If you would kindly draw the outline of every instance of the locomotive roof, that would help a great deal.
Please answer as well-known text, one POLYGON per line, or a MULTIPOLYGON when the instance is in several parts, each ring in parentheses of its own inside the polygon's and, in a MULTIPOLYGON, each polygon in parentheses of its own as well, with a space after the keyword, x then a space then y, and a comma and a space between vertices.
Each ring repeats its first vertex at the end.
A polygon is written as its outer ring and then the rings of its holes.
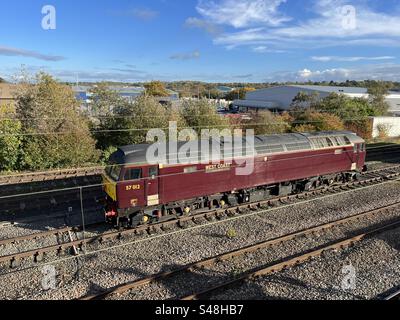
MULTIPOLYGON (((317 150, 330 146, 324 145, 326 138, 330 138, 334 143, 335 146, 344 146, 359 143, 364 143, 364 140, 352 132, 346 131, 334 132, 298 133, 281 134, 260 136, 255 136, 254 143, 254 148, 258 155, 298 151, 317 150)), ((147 152, 153 152, 155 146, 166 149, 166 157, 170 160, 177 157, 177 154, 185 155, 189 148, 197 148, 199 151, 197 158, 203 159, 201 156, 202 145, 203 146, 208 144, 210 149, 215 141, 211 139, 207 141, 203 140, 177 143, 177 149, 182 153, 179 153, 175 150, 170 149, 168 143, 144 144, 137 144, 120 147, 110 158, 110 162, 117 164, 149 164, 147 157, 147 152), (184 151, 180 150, 183 146, 187 147, 184 151)), ((242 145, 246 147, 246 139, 242 138, 242 145)), ((221 145, 221 150, 223 150, 224 143, 222 140, 221 145)))

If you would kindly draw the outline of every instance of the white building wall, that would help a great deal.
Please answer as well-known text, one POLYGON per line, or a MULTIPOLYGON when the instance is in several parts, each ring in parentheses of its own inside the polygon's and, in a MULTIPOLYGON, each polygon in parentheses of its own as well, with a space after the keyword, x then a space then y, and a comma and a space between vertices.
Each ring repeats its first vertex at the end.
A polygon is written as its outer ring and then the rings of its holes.
MULTIPOLYGON (((281 86, 277 87, 274 87, 253 91, 246 94, 246 100, 255 101, 267 101, 272 102, 280 107, 280 109, 284 110, 288 110, 293 100, 298 93, 301 92, 308 94, 318 93, 320 98, 322 99, 328 96, 331 92, 317 90, 317 89, 312 90, 308 88, 302 88, 294 86, 281 86)), ((388 95, 386 99, 390 106, 389 112, 395 114, 400 114, 400 94, 393 93, 388 95)), ((346 95, 353 98, 368 98, 369 94, 341 92, 338 92, 346 95)))
MULTIPOLYGON (((257 90, 256 91, 248 92, 246 95, 246 100, 261 101, 267 101, 275 103, 282 109, 285 110, 289 109, 291 104, 292 104, 293 100, 299 92, 304 92, 308 94, 314 94, 315 90, 304 89, 300 89, 296 87, 286 86, 281 86, 279 87, 275 87, 257 90)), ((329 95, 329 93, 323 92, 319 92, 321 99, 329 95)))
POLYGON ((373 138, 378 138, 380 133, 379 128, 383 128, 387 133, 388 137, 400 137, 400 117, 374 117, 373 119, 372 117, 373 125, 373 138))

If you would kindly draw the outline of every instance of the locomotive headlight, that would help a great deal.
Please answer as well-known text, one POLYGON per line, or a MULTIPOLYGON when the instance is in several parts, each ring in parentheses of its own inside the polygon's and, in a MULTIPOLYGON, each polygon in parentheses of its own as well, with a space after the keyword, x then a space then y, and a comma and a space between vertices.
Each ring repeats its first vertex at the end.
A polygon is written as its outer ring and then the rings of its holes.
POLYGON ((143 223, 147 223, 149 221, 149 217, 147 216, 143 216, 143 220, 142 218, 143 223))

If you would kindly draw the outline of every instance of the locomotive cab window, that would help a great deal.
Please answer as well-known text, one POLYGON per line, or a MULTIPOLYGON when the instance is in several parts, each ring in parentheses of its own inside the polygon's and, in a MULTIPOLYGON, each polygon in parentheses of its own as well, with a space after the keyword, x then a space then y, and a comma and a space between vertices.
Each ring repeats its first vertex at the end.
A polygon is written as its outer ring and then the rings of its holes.
POLYGON ((106 171, 107 175, 115 181, 118 181, 120 177, 121 170, 122 170, 121 166, 117 165, 107 166, 106 171))
POLYGON ((153 168, 149 168, 149 178, 154 179, 158 177, 158 167, 151 167, 153 168))
POLYGON ((124 176, 124 180, 127 181, 134 180, 138 180, 142 178, 142 170, 140 169, 126 169, 125 175, 124 176))

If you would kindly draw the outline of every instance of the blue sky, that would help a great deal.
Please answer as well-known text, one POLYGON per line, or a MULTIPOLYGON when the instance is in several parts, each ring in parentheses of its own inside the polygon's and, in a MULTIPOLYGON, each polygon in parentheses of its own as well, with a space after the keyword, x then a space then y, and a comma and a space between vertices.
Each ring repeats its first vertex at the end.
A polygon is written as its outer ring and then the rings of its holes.
POLYGON ((111 80, 117 81, 180 80, 195 80, 219 82, 244 82, 367 79, 383 79, 400 81, 400 2, 396 0, 168 0, 55 0, 39 1, 14 0, 3 1, 0 13, 0 76, 10 79, 23 68, 29 72, 46 71, 63 80, 73 81, 77 78, 90 81, 111 80), (56 9, 56 30, 46 30, 42 29, 42 7, 50 4, 56 9))

